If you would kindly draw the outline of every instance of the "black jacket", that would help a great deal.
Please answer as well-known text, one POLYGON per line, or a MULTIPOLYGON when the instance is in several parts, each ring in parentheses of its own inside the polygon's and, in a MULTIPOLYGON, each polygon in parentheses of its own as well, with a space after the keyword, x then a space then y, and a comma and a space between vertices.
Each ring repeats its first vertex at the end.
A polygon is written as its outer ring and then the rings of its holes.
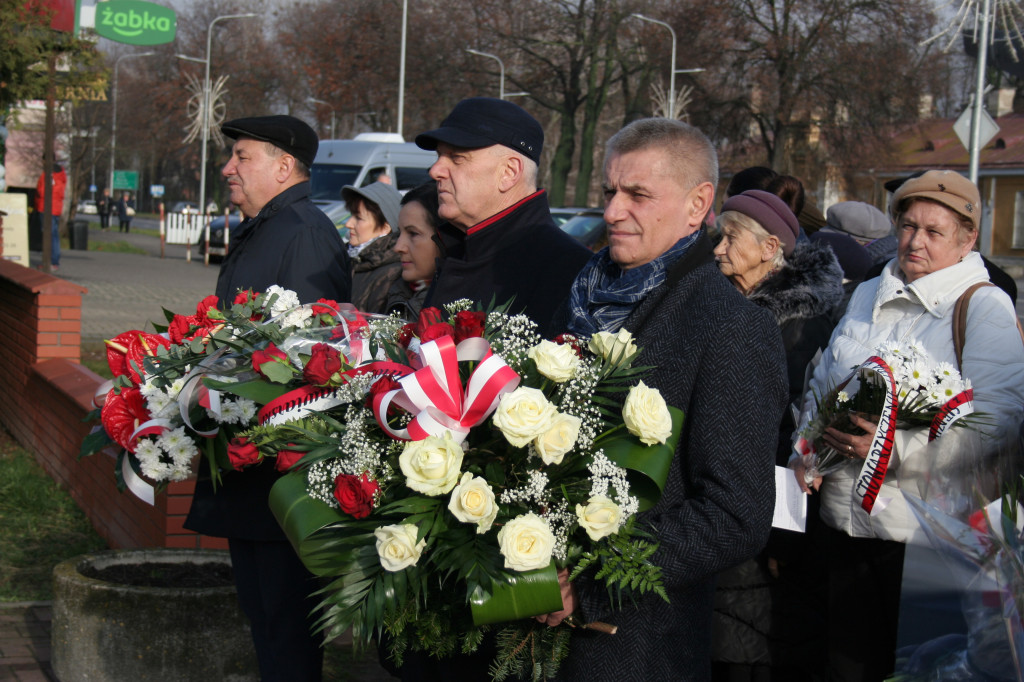
POLYGON ((439 306, 463 298, 471 299, 484 307, 494 300, 498 305, 514 299, 510 313, 523 312, 536 322, 543 337, 550 338, 561 331, 553 328, 553 318, 567 297, 576 275, 593 254, 558 228, 552 220, 545 192, 541 190, 464 232, 447 223, 441 226, 436 237, 444 257, 426 299, 425 306, 439 306))
MULTIPOLYGON (((322 298, 348 302, 350 296, 350 268, 347 252, 334 225, 309 199, 310 184, 303 182, 284 191, 269 202, 256 217, 243 222, 244 230, 222 265, 216 291, 222 305, 230 306, 238 289, 252 289, 260 293, 273 284, 296 291, 303 304, 322 298)), ((266 503, 270 488, 280 476, 270 461, 239 472, 223 472, 221 486, 214 492, 205 464, 200 467, 192 505, 184 527, 211 536, 255 540, 287 540, 266 503)))
POLYGON ((360 311, 374 313, 387 313, 387 304, 388 294, 395 281, 401 279, 402 268, 400 258, 393 248, 397 240, 397 235, 392 233, 380 237, 368 245, 359 255, 352 259, 352 296, 351 301, 360 311))
POLYGON ((245 220, 240 227, 240 236, 234 241, 221 267, 216 293, 222 305, 230 306, 239 288, 251 288, 260 293, 273 284, 295 291, 302 303, 314 302, 320 297, 347 303, 351 297, 351 269, 346 249, 335 227, 322 211, 309 200, 310 182, 302 182, 287 189, 275 197, 253 218, 245 220))

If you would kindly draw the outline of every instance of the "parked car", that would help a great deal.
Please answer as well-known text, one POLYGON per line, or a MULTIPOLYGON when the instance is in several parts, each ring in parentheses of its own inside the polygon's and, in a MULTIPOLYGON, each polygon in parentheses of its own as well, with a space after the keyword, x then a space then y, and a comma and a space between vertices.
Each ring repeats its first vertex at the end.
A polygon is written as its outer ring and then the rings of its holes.
POLYGON ((179 201, 172 205, 170 212, 173 213, 198 214, 199 212, 198 206, 195 202, 187 201, 179 201))
POLYGON ((81 200, 76 209, 77 213, 88 214, 94 215, 98 213, 97 204, 95 200, 81 200))
POLYGON ((592 251, 597 251, 607 245, 607 227, 603 217, 604 209, 600 208, 583 209, 580 213, 561 224, 560 229, 568 234, 592 251))
POLYGON ((550 211, 552 217, 556 225, 561 226, 570 219, 592 209, 573 207, 565 207, 563 208, 551 208, 550 211))

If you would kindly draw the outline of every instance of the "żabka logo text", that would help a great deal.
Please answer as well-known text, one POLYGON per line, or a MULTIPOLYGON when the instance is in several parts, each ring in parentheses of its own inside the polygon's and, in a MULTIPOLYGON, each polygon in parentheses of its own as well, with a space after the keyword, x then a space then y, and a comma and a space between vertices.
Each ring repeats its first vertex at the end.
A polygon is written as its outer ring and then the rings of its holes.
POLYGON ((142 0, 110 0, 96 4, 96 32, 102 36, 118 42, 137 45, 154 45, 173 42, 176 32, 176 14, 172 9, 142 0))

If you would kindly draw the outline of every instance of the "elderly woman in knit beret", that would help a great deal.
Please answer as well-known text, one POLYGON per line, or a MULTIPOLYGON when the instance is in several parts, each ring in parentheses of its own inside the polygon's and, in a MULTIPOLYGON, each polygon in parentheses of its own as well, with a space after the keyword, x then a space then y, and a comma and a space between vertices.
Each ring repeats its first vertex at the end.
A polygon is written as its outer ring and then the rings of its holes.
MULTIPOLYGON (((714 252, 720 269, 747 299, 769 310, 777 320, 784 343, 791 402, 799 403, 804 387, 805 368, 818 350, 827 345, 833 324, 830 312, 843 296, 843 271, 828 244, 798 240, 798 220, 786 202, 768 191, 748 190, 726 199, 716 224, 723 237, 714 252)), ((719 576, 716 595, 715 664, 716 679, 738 679, 735 672, 772 664, 775 674, 798 680, 823 649, 809 644, 807 640, 822 629, 815 613, 821 608, 805 581, 806 573, 815 569, 807 564, 816 561, 817 551, 809 550, 804 538, 783 538, 774 532, 766 553, 719 576), (785 605, 794 616, 783 627, 773 622, 773 594, 781 589, 786 591, 785 605), (799 594, 795 600, 789 598, 792 592, 799 594), (801 599, 807 608, 798 608, 801 599)), ((780 425, 776 462, 784 466, 788 461, 795 422, 788 409, 780 425)))

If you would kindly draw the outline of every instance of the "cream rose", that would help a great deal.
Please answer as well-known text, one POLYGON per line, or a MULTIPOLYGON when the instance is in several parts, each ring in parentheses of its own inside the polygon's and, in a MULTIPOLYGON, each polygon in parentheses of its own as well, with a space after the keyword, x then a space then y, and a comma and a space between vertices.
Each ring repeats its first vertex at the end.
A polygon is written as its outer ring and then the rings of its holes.
POLYGON ((503 567, 521 572, 546 567, 550 562, 555 539, 546 520, 531 512, 517 517, 505 525, 497 535, 501 553, 506 559, 503 567))
POLYGON ((448 508, 459 521, 465 523, 477 523, 477 534, 486 533, 492 526, 498 511, 498 506, 495 501, 495 495, 485 479, 479 477, 475 477, 467 471, 452 493, 448 508))
POLYGON ((579 358, 571 345, 567 344, 558 344, 548 340, 543 340, 527 352, 528 357, 536 363, 538 370, 542 375, 555 382, 560 383, 566 382, 574 377, 579 363, 579 358))
POLYGON ((459 475, 464 453, 460 445, 453 440, 446 434, 445 438, 430 436, 422 440, 407 443, 399 457, 399 465, 406 478, 406 484, 409 488, 429 496, 436 496, 450 492, 456 485, 459 475))
POLYGON ((565 454, 573 448, 577 440, 582 422, 580 418, 568 414, 558 413, 552 425, 549 429, 534 440, 534 445, 545 464, 561 464, 565 454))
POLYGON ((576 512, 580 526, 585 529, 590 539, 595 541, 617 532, 620 525, 622 513, 620 507, 607 497, 598 495, 591 497, 586 505, 578 504, 576 508, 576 512))
POLYGON ((502 397, 493 417, 494 423, 502 432, 510 444, 516 447, 523 447, 550 428, 557 414, 556 408, 551 404, 540 390, 526 387, 521 387, 502 397))
POLYGON ((672 420, 666 404, 659 391, 646 386, 641 382, 630 390, 625 401, 622 412, 625 424, 629 432, 639 437, 642 442, 648 445, 665 442, 672 433, 672 420))
POLYGON ((425 539, 417 542, 418 528, 414 525, 408 524, 384 526, 373 531, 376 538, 376 548, 383 568, 388 571, 395 572, 416 564, 426 544, 425 539))
POLYGON ((590 338, 589 348, 592 352, 609 362, 616 365, 623 364, 631 360, 637 354, 637 348, 633 342, 631 333, 624 329, 620 329, 618 333, 614 335, 608 332, 597 332, 590 338))

